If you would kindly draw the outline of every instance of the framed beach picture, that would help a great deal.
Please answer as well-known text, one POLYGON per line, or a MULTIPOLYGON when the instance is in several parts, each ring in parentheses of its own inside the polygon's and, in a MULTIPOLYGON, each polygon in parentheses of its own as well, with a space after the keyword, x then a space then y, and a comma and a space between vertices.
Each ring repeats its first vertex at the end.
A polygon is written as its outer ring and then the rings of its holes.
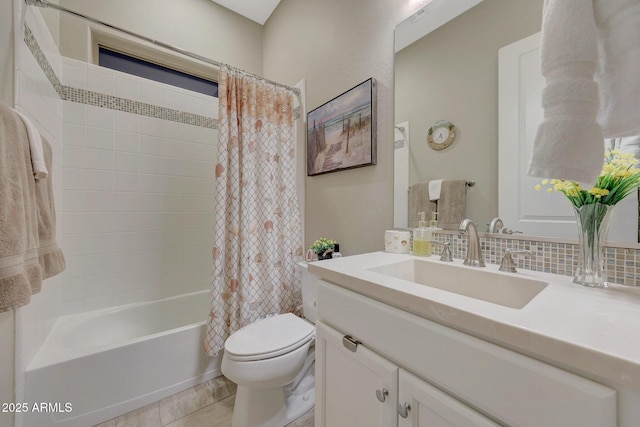
POLYGON ((313 110, 307 114, 307 175, 312 176, 352 168, 376 164, 376 88, 375 79, 370 78, 313 110))

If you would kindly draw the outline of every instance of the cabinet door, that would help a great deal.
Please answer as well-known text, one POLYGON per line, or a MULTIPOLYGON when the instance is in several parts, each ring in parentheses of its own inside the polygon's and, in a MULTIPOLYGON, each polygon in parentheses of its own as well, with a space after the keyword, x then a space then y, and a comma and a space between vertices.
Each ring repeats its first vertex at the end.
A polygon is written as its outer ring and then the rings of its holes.
POLYGON ((359 343, 354 353, 343 345, 344 335, 321 322, 317 322, 316 357, 316 427, 397 427, 397 416, 396 412, 397 396, 398 367, 359 343))
POLYGON ((404 370, 400 368, 399 375, 399 418, 398 427, 497 427, 499 426, 464 404, 404 370), (401 409, 404 404, 406 412, 401 409))

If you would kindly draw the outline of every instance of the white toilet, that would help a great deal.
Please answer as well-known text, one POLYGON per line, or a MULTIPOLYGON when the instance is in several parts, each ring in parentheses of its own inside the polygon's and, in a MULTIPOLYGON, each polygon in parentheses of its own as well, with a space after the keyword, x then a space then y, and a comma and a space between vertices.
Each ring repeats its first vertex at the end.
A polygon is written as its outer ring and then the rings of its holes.
POLYGON ((225 343, 221 369, 226 377, 238 385, 231 427, 283 427, 312 408, 314 404, 315 332, 316 311, 315 306, 317 276, 307 272, 307 263, 300 263, 304 320, 290 313, 271 316, 248 325, 232 334, 225 343))

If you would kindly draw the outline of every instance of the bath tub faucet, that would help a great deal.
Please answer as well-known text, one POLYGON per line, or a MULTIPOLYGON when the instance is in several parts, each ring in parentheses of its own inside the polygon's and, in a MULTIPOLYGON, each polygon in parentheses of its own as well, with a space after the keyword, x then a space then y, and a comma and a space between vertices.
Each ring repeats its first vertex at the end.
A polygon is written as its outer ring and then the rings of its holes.
POLYGON ((466 258, 463 263, 465 265, 479 267, 485 267, 485 264, 480 244, 480 240, 478 234, 476 226, 471 219, 464 219, 459 226, 459 230, 460 234, 468 233, 468 242, 466 258))

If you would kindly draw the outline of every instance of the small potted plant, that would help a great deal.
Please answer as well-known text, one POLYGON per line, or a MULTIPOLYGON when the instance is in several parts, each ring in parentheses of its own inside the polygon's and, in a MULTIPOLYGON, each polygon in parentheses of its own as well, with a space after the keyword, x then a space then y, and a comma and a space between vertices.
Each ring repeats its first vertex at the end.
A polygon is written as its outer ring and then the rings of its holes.
POLYGON ((317 254, 318 260, 331 259, 333 254, 336 242, 330 239, 324 238, 320 238, 313 243, 310 248, 317 254))

